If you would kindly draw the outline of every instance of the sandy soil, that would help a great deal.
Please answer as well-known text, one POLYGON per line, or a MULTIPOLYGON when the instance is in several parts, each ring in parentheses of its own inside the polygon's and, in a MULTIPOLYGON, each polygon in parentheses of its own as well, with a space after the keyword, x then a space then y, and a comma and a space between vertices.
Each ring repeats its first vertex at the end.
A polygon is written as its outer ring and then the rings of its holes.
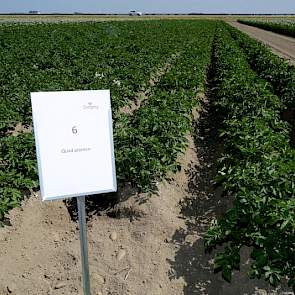
MULTIPOLYGON (((182 294, 237 295, 251 294, 260 295, 281 295, 294 294, 282 288, 274 290, 270 288, 262 281, 248 279, 246 271, 249 266, 249 249, 243 249, 241 272, 234 272, 232 284, 223 281, 220 274, 214 274, 212 270, 213 253, 205 254, 202 237, 210 222, 230 206, 231 200, 223 199, 219 188, 213 189, 212 182, 215 173, 214 162, 220 146, 208 112, 208 103, 205 103, 199 112, 195 112, 195 118, 199 118, 193 135, 188 135, 189 146, 179 160, 182 166, 181 171, 171 177, 170 181, 164 181, 158 184, 158 193, 151 196, 136 193, 127 187, 118 193, 122 202, 107 210, 94 210, 90 200, 103 196, 89 197, 87 202, 88 214, 88 237, 92 295, 178 295, 182 294)), ((30 199, 25 200, 20 208, 15 208, 8 216, 12 225, 0 229, 0 295, 69 295, 82 294, 79 233, 73 207, 60 201, 42 203, 35 193, 30 199)))
POLYGON ((295 65, 295 38, 289 37, 268 31, 251 26, 246 25, 235 22, 228 22, 233 26, 255 38, 261 41, 267 45, 271 48, 273 52, 286 59, 290 62, 288 63, 295 65))

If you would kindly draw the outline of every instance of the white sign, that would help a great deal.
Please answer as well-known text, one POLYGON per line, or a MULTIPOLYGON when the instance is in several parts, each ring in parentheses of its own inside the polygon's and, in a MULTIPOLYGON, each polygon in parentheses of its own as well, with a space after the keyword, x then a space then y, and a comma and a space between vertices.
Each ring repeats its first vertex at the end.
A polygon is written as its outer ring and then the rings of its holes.
POLYGON ((111 107, 109 90, 92 90, 90 91, 36 92, 31 94, 34 130, 36 146, 41 193, 43 200, 51 200, 72 197, 110 192, 116 191, 116 182, 113 140, 111 107))

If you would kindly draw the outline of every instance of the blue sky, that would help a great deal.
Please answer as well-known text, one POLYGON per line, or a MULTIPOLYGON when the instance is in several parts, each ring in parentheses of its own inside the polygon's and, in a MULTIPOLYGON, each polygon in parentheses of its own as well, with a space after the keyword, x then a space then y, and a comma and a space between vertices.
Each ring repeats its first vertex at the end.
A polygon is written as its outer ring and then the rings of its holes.
POLYGON ((295 0, 208 0, 183 0, 179 1, 171 0, 128 0, 124 1, 116 0, 0 0, 0 13, 21 12, 27 12, 30 10, 39 10, 45 13, 59 12, 70 13, 75 12, 102 13, 126 13, 130 10, 138 10, 143 12, 168 13, 187 13, 191 12, 214 13, 295 13, 295 0))

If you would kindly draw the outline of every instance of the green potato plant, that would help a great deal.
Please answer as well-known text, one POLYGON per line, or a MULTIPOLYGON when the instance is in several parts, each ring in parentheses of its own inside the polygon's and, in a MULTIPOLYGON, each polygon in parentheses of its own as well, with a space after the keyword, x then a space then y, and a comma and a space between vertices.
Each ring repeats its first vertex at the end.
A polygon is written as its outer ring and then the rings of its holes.
POLYGON ((247 246, 252 248, 252 262, 250 276, 258 278, 262 277, 273 285, 277 285, 282 279, 287 280, 289 285, 295 290, 294 278, 295 260, 295 210, 295 152, 289 143, 289 135, 290 125, 280 119, 280 111, 284 102, 277 96, 272 93, 273 88, 264 80, 258 77, 256 73, 251 69, 244 54, 237 44, 231 37, 226 26, 221 25, 215 38, 213 61, 214 83, 215 87, 213 91, 216 100, 215 104, 223 118, 221 134, 224 144, 224 153, 219 163, 219 169, 216 181, 223 186, 225 193, 234 197, 233 207, 220 219, 216 221, 208 231, 205 238, 205 245, 209 249, 219 244, 225 244, 224 250, 218 253, 215 258, 215 270, 222 270, 223 277, 230 282, 232 270, 239 269, 241 247, 247 246))

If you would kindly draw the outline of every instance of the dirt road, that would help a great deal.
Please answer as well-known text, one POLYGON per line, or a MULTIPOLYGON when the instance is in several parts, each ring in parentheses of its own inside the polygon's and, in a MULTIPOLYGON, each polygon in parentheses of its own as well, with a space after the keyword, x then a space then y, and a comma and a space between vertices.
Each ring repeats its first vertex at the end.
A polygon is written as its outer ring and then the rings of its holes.
POLYGON ((246 33, 252 37, 255 38, 269 46, 270 46, 273 52, 286 59, 292 64, 295 65, 295 38, 285 36, 275 33, 254 27, 238 23, 239 22, 228 22, 233 26, 246 33))

